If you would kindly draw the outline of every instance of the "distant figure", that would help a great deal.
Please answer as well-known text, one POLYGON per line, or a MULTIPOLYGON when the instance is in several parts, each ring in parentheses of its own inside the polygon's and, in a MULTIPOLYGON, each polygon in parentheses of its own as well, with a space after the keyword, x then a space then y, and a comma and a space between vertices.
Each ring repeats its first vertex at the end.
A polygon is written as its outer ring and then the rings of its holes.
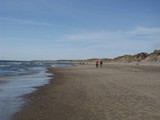
POLYGON ((104 62, 100 61, 100 68, 102 68, 103 63, 104 62))
POLYGON ((96 68, 98 68, 99 61, 97 59, 96 64, 96 68))
POLYGON ((84 65, 84 62, 80 62, 81 65, 84 65))

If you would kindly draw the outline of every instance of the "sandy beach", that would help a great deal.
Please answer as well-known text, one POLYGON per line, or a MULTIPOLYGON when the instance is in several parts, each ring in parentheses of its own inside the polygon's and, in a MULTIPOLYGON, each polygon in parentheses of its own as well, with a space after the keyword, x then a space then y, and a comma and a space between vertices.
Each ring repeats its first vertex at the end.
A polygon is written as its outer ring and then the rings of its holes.
POLYGON ((95 65, 83 65, 70 67, 60 68, 50 68, 49 72, 54 74, 53 78, 48 85, 42 86, 44 87, 39 87, 37 91, 31 94, 25 96, 26 100, 26 104, 21 111, 17 113, 13 116, 13 120, 160 120, 160 67, 152 66, 141 66, 127 65, 117 65, 107 64, 100 68, 95 68, 95 65))

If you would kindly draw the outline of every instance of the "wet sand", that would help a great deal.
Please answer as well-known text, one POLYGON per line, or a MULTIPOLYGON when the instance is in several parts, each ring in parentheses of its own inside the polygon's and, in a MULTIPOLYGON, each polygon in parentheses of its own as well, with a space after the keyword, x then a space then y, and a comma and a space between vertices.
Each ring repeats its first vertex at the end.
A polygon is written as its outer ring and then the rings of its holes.
POLYGON ((0 84, 4 83, 4 81, 0 80, 0 84))
POLYGON ((78 66, 63 68, 52 68, 48 71, 55 74, 54 77, 48 85, 41 87, 35 92, 29 95, 25 96, 27 103, 22 110, 13 117, 13 120, 160 120, 160 67, 152 66, 140 66, 118 65, 104 65, 103 68, 95 68, 95 65, 82 65, 78 66))
POLYGON ((0 80, 0 84, 6 83, 6 81, 2 80, 3 78, 1 76, 0 80))

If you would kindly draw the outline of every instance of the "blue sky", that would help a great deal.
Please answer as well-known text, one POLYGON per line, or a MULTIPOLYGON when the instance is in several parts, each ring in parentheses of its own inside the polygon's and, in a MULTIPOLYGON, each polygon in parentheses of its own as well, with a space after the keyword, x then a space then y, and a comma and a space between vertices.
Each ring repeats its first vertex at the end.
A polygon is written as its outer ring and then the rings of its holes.
POLYGON ((119 56, 125 54, 135 54, 139 52, 147 52, 149 53, 156 49, 160 49, 160 0, 0 0, 0 59, 11 60, 46 60, 69 59, 76 59, 99 58, 111 58, 119 56))

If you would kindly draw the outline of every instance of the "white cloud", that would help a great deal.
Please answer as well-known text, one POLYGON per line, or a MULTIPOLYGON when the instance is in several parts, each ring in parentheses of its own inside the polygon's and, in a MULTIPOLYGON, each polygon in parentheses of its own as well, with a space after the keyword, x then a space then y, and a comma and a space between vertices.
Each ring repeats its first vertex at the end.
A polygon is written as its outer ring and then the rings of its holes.
POLYGON ((56 25, 45 22, 36 21, 32 20, 20 19, 11 18, 5 17, 0 17, 0 20, 4 20, 10 22, 12 22, 20 24, 28 24, 37 25, 50 26, 55 27, 56 25))
POLYGON ((148 35, 153 34, 160 34, 160 28, 150 28, 138 26, 138 27, 135 28, 135 29, 128 32, 127 33, 129 34, 136 35, 145 34, 143 35, 148 34, 146 35, 150 34, 148 35))
POLYGON ((108 50, 109 53, 118 53, 114 55, 112 54, 110 55, 111 57, 120 54, 134 54, 138 52, 150 52, 156 49, 160 49, 160 46, 158 46, 160 42, 160 28, 153 28, 141 27, 137 27, 133 29, 128 31, 121 31, 123 30, 116 31, 104 31, 92 32, 76 34, 65 35, 63 39, 72 43, 75 41, 76 42, 78 41, 79 43, 77 44, 85 44, 85 46, 83 46, 83 49, 94 51, 98 51, 105 54, 108 50))
POLYGON ((69 40, 74 41, 74 40, 77 41, 89 41, 100 40, 100 41, 108 39, 108 40, 112 40, 117 38, 121 38, 123 33, 121 33, 121 31, 110 32, 106 31, 108 32, 104 31, 97 31, 99 32, 94 32, 82 33, 78 34, 68 35, 63 36, 65 40, 69 40))
MULTIPOLYGON (((136 28, 129 31, 124 31, 120 30, 116 31, 106 31, 90 32, 77 34, 73 34, 65 35, 64 34, 63 39, 71 41, 85 41, 85 42, 89 41, 87 42, 98 41, 96 40, 101 41, 121 41, 125 40, 129 41, 132 40, 130 41, 137 40, 142 40, 143 38, 136 38, 136 39, 134 38, 138 35, 144 35, 148 36, 149 39, 151 40, 155 39, 156 36, 156 39, 160 39, 160 28, 154 28, 140 27, 136 27, 136 28)), ((146 37, 144 36, 144 40, 146 37)))

